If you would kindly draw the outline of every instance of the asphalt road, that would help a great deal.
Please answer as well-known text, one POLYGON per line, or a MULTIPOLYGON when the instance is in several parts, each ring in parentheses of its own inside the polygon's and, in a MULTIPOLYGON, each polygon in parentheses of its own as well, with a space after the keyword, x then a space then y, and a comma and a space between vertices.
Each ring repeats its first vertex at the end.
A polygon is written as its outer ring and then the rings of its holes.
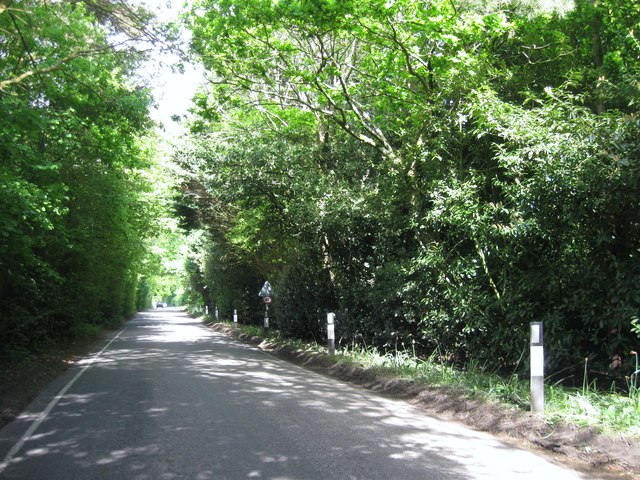
POLYGON ((159 310, 140 314, 100 347, 97 352, 59 378, 15 421, 0 430, 0 478, 37 480, 166 479, 418 479, 422 480, 499 479, 573 480, 587 477, 552 464, 530 452, 511 448, 490 436, 453 424, 431 419, 405 403, 386 399, 290 364, 213 332, 177 310, 159 310))

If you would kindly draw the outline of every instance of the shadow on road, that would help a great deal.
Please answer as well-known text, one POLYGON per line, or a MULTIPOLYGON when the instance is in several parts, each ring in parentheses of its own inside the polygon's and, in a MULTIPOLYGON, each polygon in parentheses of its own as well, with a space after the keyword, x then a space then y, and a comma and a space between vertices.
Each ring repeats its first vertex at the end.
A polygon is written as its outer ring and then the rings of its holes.
MULTIPOLYGON (((512 449, 484 434, 426 417, 404 403, 382 398, 308 371, 221 336, 179 311, 165 310, 139 314, 100 357, 93 359, 91 367, 60 401, 12 460, 0 478, 36 478, 219 479, 231 478, 298 479, 498 479, 569 479, 582 477, 556 467, 530 453, 512 449)), ((3 449, 40 411, 35 407, 34 413, 26 413, 7 429, 0 431, 0 445, 3 449)))

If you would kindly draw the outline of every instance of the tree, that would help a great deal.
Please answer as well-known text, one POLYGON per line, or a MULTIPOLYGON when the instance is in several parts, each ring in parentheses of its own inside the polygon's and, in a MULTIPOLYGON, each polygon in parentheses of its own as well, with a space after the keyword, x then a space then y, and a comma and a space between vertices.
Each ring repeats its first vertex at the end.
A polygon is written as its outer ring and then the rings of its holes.
POLYGON ((190 18, 194 50, 208 69, 211 91, 198 97, 193 133, 197 147, 181 160, 187 167, 181 204, 187 217, 212 234, 218 271, 237 259, 274 278, 275 291, 286 292, 274 307, 289 332, 310 337, 322 327, 316 321, 322 308, 337 308, 344 335, 363 335, 382 346, 394 345, 399 338, 416 340, 421 351, 464 363, 473 351, 474 360, 512 370, 520 359, 529 320, 545 320, 553 351, 550 366, 559 369, 580 365, 587 355, 605 369, 612 354, 623 354, 634 340, 629 329, 639 302, 628 287, 636 283, 635 257, 637 126, 638 13, 625 1, 619 14, 610 1, 577 2, 576 8, 563 10, 544 8, 536 2, 396 2, 216 1, 203 0, 196 5, 190 18))
POLYGON ((13 1, 0 15, 0 27, 4 33, 0 41, 1 67, 0 111, 5 121, 0 129, 0 225, 3 229, 0 245, 0 337, 4 350, 34 349, 51 338, 81 332, 85 323, 99 324, 116 320, 132 311, 145 233, 149 220, 145 215, 146 204, 143 194, 148 187, 141 170, 150 165, 138 139, 150 125, 148 114, 150 99, 148 91, 135 85, 131 80, 134 69, 141 58, 139 54, 113 45, 109 30, 97 21, 82 2, 13 1))

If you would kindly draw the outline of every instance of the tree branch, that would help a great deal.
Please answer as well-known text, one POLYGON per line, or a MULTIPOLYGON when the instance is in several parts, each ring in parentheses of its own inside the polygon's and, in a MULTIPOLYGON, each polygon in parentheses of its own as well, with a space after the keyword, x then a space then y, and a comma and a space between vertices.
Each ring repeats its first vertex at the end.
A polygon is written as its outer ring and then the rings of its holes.
POLYGON ((35 61, 31 58, 34 64, 34 68, 23 73, 13 78, 6 80, 0 81, 0 91, 4 90, 11 85, 17 84, 32 76, 45 74, 59 70, 68 63, 78 58, 91 56, 107 52, 112 52, 111 47, 99 48, 101 49, 79 51, 69 55, 60 60, 51 66, 38 68, 35 64, 35 61))

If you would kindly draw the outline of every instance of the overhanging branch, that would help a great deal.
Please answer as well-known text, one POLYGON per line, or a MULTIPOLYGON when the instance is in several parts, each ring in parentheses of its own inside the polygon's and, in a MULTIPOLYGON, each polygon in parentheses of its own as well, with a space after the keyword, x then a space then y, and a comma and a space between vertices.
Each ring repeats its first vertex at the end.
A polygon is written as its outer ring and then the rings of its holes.
POLYGON ((78 51, 65 57, 54 64, 49 66, 37 68, 34 64, 34 68, 26 71, 10 79, 0 81, 0 91, 4 90, 11 85, 17 84, 32 76, 38 75, 42 75, 59 70, 72 61, 78 58, 92 56, 107 53, 117 53, 110 47, 105 47, 99 49, 78 51))

